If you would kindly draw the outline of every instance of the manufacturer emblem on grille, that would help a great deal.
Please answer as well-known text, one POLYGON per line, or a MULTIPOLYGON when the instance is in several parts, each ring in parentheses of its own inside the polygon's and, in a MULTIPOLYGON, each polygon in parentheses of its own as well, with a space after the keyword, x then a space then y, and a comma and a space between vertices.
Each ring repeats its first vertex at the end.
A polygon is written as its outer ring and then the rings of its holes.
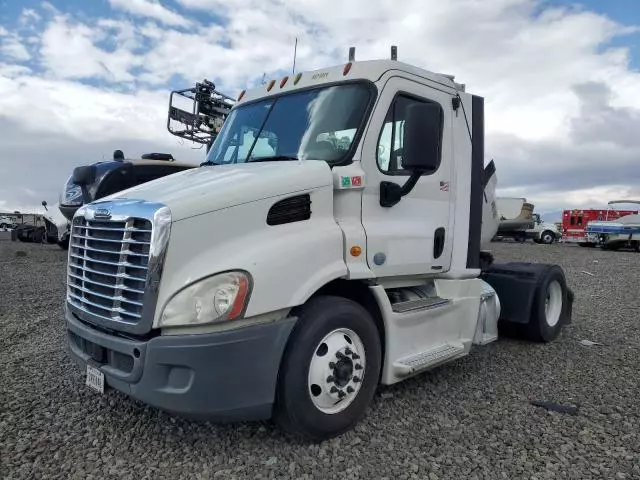
POLYGON ((108 209, 100 208, 101 209, 96 209, 94 213, 94 218, 99 219, 109 219, 111 218, 111 214, 109 210, 108 209))

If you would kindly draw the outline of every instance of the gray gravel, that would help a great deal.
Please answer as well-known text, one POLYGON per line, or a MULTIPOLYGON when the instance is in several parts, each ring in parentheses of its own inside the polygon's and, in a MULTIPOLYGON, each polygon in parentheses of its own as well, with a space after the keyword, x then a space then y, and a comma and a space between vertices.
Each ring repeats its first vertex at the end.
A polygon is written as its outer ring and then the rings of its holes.
POLYGON ((18 244, 2 241, 0 247, 0 471, 3 478, 129 478, 133 479, 224 478, 456 479, 460 478, 593 479, 640 478, 640 343, 639 290, 640 254, 581 249, 577 247, 500 244, 491 246, 499 260, 525 260, 561 263, 576 294, 574 322, 555 343, 546 346, 504 339, 475 351, 472 355, 396 386, 381 388, 365 420, 352 433, 317 446, 294 442, 268 423, 220 425, 187 421, 145 407, 114 391, 102 397, 85 389, 83 374, 65 357, 62 309, 66 254, 57 247, 18 244), (527 403, 533 399, 580 404, 577 416, 548 412, 527 403), (586 347, 579 344, 585 338, 605 345, 586 347), (15 256, 18 250, 26 251, 27 257, 15 256))

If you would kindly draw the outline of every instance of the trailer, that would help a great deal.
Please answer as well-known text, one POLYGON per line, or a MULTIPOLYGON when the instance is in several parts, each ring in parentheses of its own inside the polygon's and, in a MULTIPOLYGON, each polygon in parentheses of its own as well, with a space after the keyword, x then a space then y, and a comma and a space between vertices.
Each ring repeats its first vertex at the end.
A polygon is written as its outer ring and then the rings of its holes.
POLYGON ((485 248, 498 230, 495 162, 484 163, 484 100, 447 75, 432 72, 398 61, 395 46, 390 59, 356 62, 354 48, 344 64, 270 80, 264 85, 241 92, 201 166, 151 181, 79 207, 72 219, 65 306, 68 352, 84 371, 86 385, 100 394, 112 388, 152 406, 182 416, 220 421, 274 419, 282 428, 313 441, 335 437, 353 428, 364 416, 378 386, 404 381, 436 366, 465 357, 472 350, 497 340, 500 332, 538 342, 552 342, 572 319, 573 294, 557 264, 498 263, 485 248))
POLYGON ((562 224, 562 242, 577 244, 583 247, 595 247, 597 243, 588 240, 586 236, 585 228, 589 222, 595 221, 616 220, 621 217, 638 213, 637 210, 596 209, 571 209, 563 211, 562 224))
POLYGON ((640 204, 640 200, 615 200, 608 203, 609 208, 603 221, 589 221, 585 228, 585 243, 591 246, 599 246, 603 249, 608 250, 617 250, 623 248, 628 248, 640 252, 640 216, 637 212, 625 215, 621 215, 614 219, 609 214, 612 205, 621 204, 640 204))

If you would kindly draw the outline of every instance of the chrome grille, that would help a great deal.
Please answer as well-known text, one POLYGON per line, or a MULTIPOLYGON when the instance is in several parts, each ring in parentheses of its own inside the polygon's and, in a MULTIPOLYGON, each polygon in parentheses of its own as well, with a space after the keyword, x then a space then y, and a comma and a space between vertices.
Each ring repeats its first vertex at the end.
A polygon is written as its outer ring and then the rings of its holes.
POLYGON ((133 218, 119 221, 91 220, 80 216, 73 219, 69 252, 67 294, 69 304, 82 312, 87 313, 102 320, 114 321, 136 324, 142 320, 145 290, 147 284, 152 234, 152 223, 149 219, 133 218))

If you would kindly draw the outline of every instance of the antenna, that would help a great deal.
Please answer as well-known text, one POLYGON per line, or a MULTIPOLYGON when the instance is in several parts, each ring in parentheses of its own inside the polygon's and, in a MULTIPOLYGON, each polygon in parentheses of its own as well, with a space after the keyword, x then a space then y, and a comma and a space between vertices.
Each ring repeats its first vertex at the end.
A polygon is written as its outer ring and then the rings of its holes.
POLYGON ((354 62, 355 60, 355 47, 350 47, 349 50, 349 57, 348 61, 350 62, 354 62))
POLYGON ((267 72, 263 73, 263 77, 262 78, 261 83, 263 86, 266 82, 265 77, 266 79, 266 73, 267 72))
POLYGON ((297 51, 297 45, 298 41, 297 37, 295 38, 294 51, 293 64, 292 71, 292 75, 295 74, 295 70, 297 51))

